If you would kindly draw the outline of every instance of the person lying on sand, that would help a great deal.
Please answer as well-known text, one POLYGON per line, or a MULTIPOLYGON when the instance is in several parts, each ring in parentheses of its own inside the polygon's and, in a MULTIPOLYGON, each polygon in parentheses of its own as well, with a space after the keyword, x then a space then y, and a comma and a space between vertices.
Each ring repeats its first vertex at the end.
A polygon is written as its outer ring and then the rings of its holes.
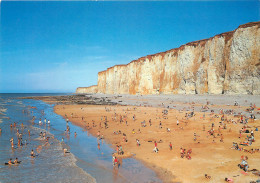
POLYGON ((154 147, 153 152, 159 153, 157 152, 159 151, 157 147, 154 147))
POLYGON ((233 183, 234 182, 232 178, 225 178, 225 181, 231 183, 233 183))
POLYGON ((205 175, 206 180, 207 179, 211 179, 211 176, 210 176, 206 174, 205 175))

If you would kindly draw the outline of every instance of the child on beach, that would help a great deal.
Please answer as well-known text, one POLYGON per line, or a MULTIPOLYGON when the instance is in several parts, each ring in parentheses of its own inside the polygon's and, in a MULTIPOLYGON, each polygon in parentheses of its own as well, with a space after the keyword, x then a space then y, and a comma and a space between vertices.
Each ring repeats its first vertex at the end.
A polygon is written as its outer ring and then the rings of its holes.
POLYGON ((137 146, 140 146, 140 142, 138 138, 137 140, 136 138, 137 146))
POLYGON ((155 146, 153 150, 154 152, 158 153, 159 149, 158 151, 157 144, 157 142, 155 140, 154 143, 155 146))
POLYGON ((113 157, 113 166, 116 166, 118 164, 118 160, 114 155, 113 157))

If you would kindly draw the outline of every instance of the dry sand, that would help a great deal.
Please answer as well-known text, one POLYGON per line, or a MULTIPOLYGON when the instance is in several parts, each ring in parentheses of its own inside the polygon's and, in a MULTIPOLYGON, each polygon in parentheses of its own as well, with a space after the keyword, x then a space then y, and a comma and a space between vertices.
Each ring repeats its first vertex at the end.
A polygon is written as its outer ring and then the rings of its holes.
MULTIPOLYGON (((99 97, 106 100, 123 104, 129 106, 89 105, 55 105, 55 112, 69 119, 69 121, 86 129, 95 136, 100 132, 108 143, 110 143, 115 150, 117 145, 122 145, 125 154, 134 154, 134 157, 146 164, 149 167, 155 170, 164 182, 224 182, 225 177, 234 179, 234 182, 245 182, 256 181, 258 177, 250 172, 245 174, 237 166, 241 161, 241 155, 248 156, 249 170, 254 169, 260 169, 260 152, 252 153, 231 149, 233 142, 239 143, 245 141, 248 133, 242 133, 242 137, 239 139, 239 131, 244 125, 240 123, 227 122, 232 119, 237 122, 240 118, 230 114, 224 114, 226 129, 219 125, 221 120, 220 109, 233 109, 236 113, 241 112, 247 116, 250 114, 245 112, 251 102, 256 104, 259 108, 259 97, 256 96, 242 97, 237 98, 225 96, 188 96, 171 98, 171 96, 131 96, 127 95, 123 96, 104 95, 96 94, 95 97, 99 97), (192 149, 191 160, 180 157, 180 147, 187 149, 192 149), (208 135, 208 131, 212 128, 212 123, 214 123, 215 137, 208 135), (190 118, 186 118, 184 114, 189 113, 194 110, 196 115, 190 118), (153 152, 154 146, 154 141, 158 142, 159 153, 153 152), (200 109, 208 102, 208 110, 200 109), (210 175, 212 179, 205 179, 204 174, 210 175), (169 142, 173 143, 173 150, 169 149, 169 142), (233 106, 234 101, 238 101, 240 106, 233 106), (141 122, 146 120, 146 127, 142 127, 141 122), (108 128, 106 129, 104 123, 107 117, 108 128), (168 114, 163 116, 163 110, 168 110, 168 114), (224 142, 220 142, 220 136, 222 133, 224 142), (141 145, 137 146, 136 139, 139 139, 141 145), (195 132, 197 140, 193 141, 195 132), (121 115, 123 122, 119 123, 121 115), (152 126, 148 123, 151 118, 152 126), (170 128, 170 132, 167 132, 166 128, 170 128), (124 136, 128 141, 124 143, 124 136), (134 122, 133 118, 134 114, 136 118, 134 122), (178 119, 180 124, 175 123, 178 119), (215 113, 210 113, 212 109, 215 113), (202 129, 205 125, 205 131, 202 129), (162 125, 160 129, 160 121, 162 125)), ((260 149, 260 132, 253 132, 256 140, 251 146, 239 146, 248 149, 260 149)), ((260 127, 260 119, 249 120, 247 129, 254 130, 256 126, 260 127)), ((258 115, 259 110, 255 109, 254 114, 258 115)))

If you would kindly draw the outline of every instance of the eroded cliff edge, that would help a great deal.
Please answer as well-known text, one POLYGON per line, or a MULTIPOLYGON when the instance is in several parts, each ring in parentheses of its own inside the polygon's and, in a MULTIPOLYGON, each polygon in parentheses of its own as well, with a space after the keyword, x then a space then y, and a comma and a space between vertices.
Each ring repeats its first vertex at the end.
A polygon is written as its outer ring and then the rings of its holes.
POLYGON ((260 95, 260 22, 252 22, 239 26, 236 30, 220 34, 208 39, 192 42, 174 49, 152 55, 145 56, 131 62, 126 65, 118 65, 111 67, 104 71, 98 73, 98 85, 84 88, 84 93, 128 94, 249 94, 260 95))

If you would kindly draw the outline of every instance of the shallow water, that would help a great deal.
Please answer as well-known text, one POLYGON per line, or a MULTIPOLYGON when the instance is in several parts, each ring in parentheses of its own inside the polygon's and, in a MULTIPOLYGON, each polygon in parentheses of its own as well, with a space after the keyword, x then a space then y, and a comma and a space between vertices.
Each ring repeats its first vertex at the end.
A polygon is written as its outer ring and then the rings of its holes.
MULTIPOLYGON (((96 182, 161 182, 153 171, 147 168, 140 162, 132 158, 124 159, 119 169, 112 167, 112 156, 113 150, 105 142, 101 142, 100 151, 97 147, 97 139, 81 129, 81 128, 70 123, 69 124, 72 133, 70 136, 63 134, 67 124, 65 120, 60 116, 53 112, 53 106, 40 101, 23 99, 17 99, 14 97, 27 96, 37 96, 37 94, 0 94, 0 110, 2 114, 0 114, 0 128, 2 128, 2 133, 0 137, 0 182, 96 182), (16 128, 10 128, 10 123, 17 122, 19 130, 23 135, 23 143, 26 139, 28 144, 21 147, 16 146, 12 151, 10 140, 13 136, 15 145, 17 142, 16 128), (39 133, 45 131, 50 138, 50 145, 45 144, 45 140, 39 139, 39 133), (11 158, 15 159, 17 156, 22 162, 18 165, 3 165, 11 158), (34 159, 30 157, 30 152, 33 148, 37 155, 34 159), (70 153, 63 154, 63 147, 69 148, 70 153), (50 125, 44 123, 45 118, 51 122, 50 125), (40 126, 38 122, 41 117, 43 124, 40 126), (36 119, 33 124, 32 119, 34 115, 36 119), (21 123, 24 123, 24 129, 21 128, 21 123), (31 136, 28 135, 28 129, 30 130, 31 136), (74 138, 74 132, 78 135, 74 138), (31 109, 30 105, 36 107, 31 109), (61 143, 63 137, 64 141, 61 143)), ((42 97, 51 94, 41 94, 42 97)))

